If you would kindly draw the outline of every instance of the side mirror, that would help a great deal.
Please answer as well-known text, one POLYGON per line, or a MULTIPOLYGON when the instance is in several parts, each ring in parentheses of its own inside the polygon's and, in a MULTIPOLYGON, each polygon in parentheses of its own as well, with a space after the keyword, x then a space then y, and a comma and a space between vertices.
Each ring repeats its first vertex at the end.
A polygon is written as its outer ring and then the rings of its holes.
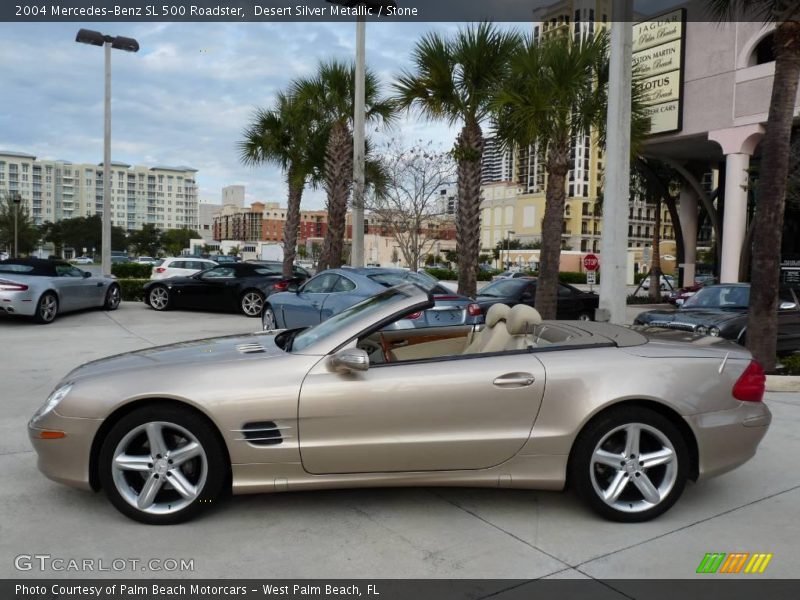
POLYGON ((785 302, 781 302, 779 306, 779 310, 792 310, 797 309, 797 304, 793 302, 789 301, 783 301, 785 302))
POLYGON ((339 351, 331 357, 330 363, 334 370, 341 372, 356 371, 366 371, 369 367, 369 357, 365 350, 357 348, 348 348, 339 351))
POLYGON ((92 276, 91 272, 85 271, 83 271, 83 278, 88 278, 92 276))

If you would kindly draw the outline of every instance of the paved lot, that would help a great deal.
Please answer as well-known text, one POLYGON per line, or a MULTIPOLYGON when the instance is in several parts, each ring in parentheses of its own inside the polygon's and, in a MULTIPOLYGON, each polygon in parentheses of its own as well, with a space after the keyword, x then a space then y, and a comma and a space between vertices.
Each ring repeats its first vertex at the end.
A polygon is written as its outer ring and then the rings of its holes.
MULTIPOLYGON (((237 497, 189 524, 167 528, 148 527, 126 520, 101 495, 78 491, 50 482, 38 473, 25 430, 26 421, 57 382, 68 370, 87 360, 161 343, 253 330, 259 322, 241 316, 191 312, 156 313, 139 304, 125 303, 115 313, 89 312, 63 317, 46 327, 0 317, 0 472, 0 577, 42 577, 41 573, 15 571, 13 558, 20 554, 46 554, 63 558, 195 559, 193 577, 398 577, 509 578, 568 577, 623 578, 630 577, 691 578, 705 552, 771 552, 775 554, 765 576, 796 577, 800 566, 796 543, 800 516, 800 394, 770 394, 767 400, 776 418, 755 459, 736 471, 699 485, 690 484, 677 506, 655 522, 623 526, 599 520, 569 494, 489 489, 412 489, 356 490, 237 497)), ((153 576, 135 571, 124 576, 153 576)), ((50 573, 75 578, 79 573, 50 573)))

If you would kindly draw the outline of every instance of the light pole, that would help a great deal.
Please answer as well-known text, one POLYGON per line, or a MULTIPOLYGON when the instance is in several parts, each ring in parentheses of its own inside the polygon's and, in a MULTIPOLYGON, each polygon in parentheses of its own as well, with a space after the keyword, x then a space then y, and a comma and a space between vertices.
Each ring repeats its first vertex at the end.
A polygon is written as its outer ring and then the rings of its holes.
POLYGON ((76 36, 76 42, 95 46, 104 46, 104 83, 105 90, 104 97, 104 147, 103 170, 103 203, 101 263, 103 275, 107 276, 111 275, 111 172, 110 168, 111 158, 110 140, 111 136, 111 48, 132 52, 138 52, 139 44, 135 39, 126 37, 105 35, 96 31, 84 29, 80 29, 76 36))
POLYGON ((14 256, 16 259, 19 255, 18 250, 18 219, 19 207, 22 199, 19 193, 16 193, 13 197, 14 209, 14 256))
MULTIPOLYGON (((356 267, 364 267, 364 206, 365 184, 365 48, 366 16, 358 15, 356 23, 356 45, 354 114, 353 133, 353 185, 351 266, 356 267)), ((366 6, 373 15, 381 11, 384 15, 388 7, 396 7, 395 0, 326 0, 330 3, 352 8, 366 6)))
POLYGON ((507 242, 506 247, 507 245, 506 259, 507 257, 506 264, 507 268, 510 269, 510 240, 511 236, 515 234, 515 230, 508 230, 507 232, 507 236, 506 238, 507 242))

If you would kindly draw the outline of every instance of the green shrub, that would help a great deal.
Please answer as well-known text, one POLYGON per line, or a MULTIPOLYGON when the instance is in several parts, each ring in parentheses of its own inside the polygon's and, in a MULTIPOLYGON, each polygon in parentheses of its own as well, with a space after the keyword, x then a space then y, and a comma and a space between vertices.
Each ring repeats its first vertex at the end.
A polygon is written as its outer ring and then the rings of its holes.
POLYGON ((636 273, 634 276, 634 284, 637 285, 642 282, 645 278, 646 273, 636 273))
MULTIPOLYGON (((634 304, 654 304, 653 300, 650 298, 649 294, 645 295, 638 295, 630 294, 627 298, 627 304, 631 305, 634 304)), ((667 296, 662 294, 660 302, 663 303, 667 303, 667 296)), ((659 303, 657 300, 655 303, 659 303)))
POLYGON ((780 374, 787 375, 800 375, 800 355, 793 355, 785 356, 778 359, 778 363, 780 364, 780 374))
POLYGON ((150 279, 137 279, 129 278, 127 279, 117 279, 117 282, 120 286, 122 300, 127 301, 142 301, 144 296, 143 287, 150 279))
POLYGON ((453 280, 459 280, 456 272, 448 269, 430 268, 426 268, 425 271, 432 276, 440 280, 452 281, 453 280))
POLYGON ((141 279, 150 278, 152 271, 152 265, 135 263, 114 263, 111 269, 113 275, 120 279, 141 279))
POLYGON ((489 271, 478 271, 477 276, 477 280, 480 281, 491 281, 494 274, 493 272, 489 271))

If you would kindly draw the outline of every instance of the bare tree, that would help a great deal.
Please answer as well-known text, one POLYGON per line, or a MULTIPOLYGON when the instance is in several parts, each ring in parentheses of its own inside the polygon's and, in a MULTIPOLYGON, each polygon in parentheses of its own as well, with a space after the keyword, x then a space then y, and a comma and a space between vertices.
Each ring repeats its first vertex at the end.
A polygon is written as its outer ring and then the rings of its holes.
POLYGON ((440 236, 440 226, 448 221, 446 198, 442 201, 440 191, 455 182, 456 174, 455 164, 450 153, 437 151, 430 142, 417 141, 412 147, 405 147, 401 140, 391 139, 381 153, 387 181, 384 193, 371 195, 367 207, 371 214, 370 222, 393 237, 407 265, 414 271, 418 268, 422 257, 429 251, 440 236))

